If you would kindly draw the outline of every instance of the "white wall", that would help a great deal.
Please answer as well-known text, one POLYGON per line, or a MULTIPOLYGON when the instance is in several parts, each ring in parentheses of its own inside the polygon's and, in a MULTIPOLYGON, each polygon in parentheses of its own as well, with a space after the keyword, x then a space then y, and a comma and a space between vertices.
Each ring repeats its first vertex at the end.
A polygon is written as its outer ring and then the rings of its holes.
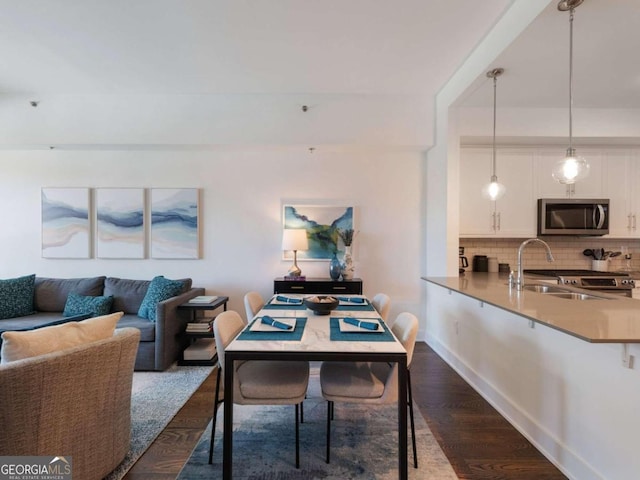
POLYGON ((552 0, 515 0, 513 4, 492 30, 476 48, 436 97, 435 145, 428 153, 426 171, 426 195, 427 201, 426 236, 427 262, 424 270, 431 276, 442 275, 454 275, 457 271, 457 249, 459 233, 459 188, 458 173, 459 169, 460 117, 458 110, 454 105, 459 96, 490 67, 491 63, 536 17, 552 0))
MULTIPOLYGON (((281 260, 281 202, 355 205, 357 235, 354 245, 356 275, 364 280, 365 293, 370 296, 382 290, 393 298, 392 316, 406 309, 420 316, 420 307, 421 157, 420 153, 324 152, 320 149, 311 154, 305 148, 276 150, 194 151, 76 150, 0 151, 0 215, 4 226, 0 241, 0 279, 34 273, 40 276, 69 277, 99 275, 149 279, 160 273, 170 278, 192 277, 196 286, 206 287, 208 293, 230 295, 230 308, 242 311, 242 297, 248 290, 256 290, 266 296, 272 293, 273 279, 286 273, 291 262, 281 260), (41 258, 41 232, 40 187, 195 187, 201 189, 201 234, 202 256, 201 260, 109 260, 105 259, 65 260, 41 258)), ((306 276, 328 277, 328 262, 298 262, 306 276)))
POLYGON ((314 95, 305 94, 273 95, 173 95, 142 94, 138 95, 0 95, 0 145, 12 146, 33 145, 183 145, 200 146, 217 145, 266 146, 296 145, 309 146, 328 145, 386 149, 391 148, 422 150, 432 142, 433 99, 415 95, 344 95, 336 94, 314 95), (30 100, 40 101, 35 109, 30 104, 30 100), (302 111, 303 104, 309 107, 307 111, 302 111))
MULTIPOLYGON (((497 137, 528 137, 529 141, 534 142, 534 137, 556 137, 562 139, 568 139, 568 129, 569 113, 567 108, 562 109, 554 108, 507 108, 499 107, 497 111, 497 137)), ((578 143, 584 139, 591 140, 595 138, 640 138, 640 109, 599 109, 573 108, 573 135, 578 143)), ((459 127, 461 136, 481 136, 490 137, 492 133, 492 117, 493 113, 491 108, 459 108, 459 127)))

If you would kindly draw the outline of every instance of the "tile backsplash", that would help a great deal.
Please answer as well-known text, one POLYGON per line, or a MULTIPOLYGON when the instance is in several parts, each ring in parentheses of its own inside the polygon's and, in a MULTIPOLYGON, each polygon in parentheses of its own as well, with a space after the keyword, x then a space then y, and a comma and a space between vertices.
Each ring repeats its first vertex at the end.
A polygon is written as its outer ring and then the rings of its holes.
MULTIPOLYGON (((543 246, 535 243, 527 246, 523 253, 524 269, 533 268, 591 269, 591 258, 583 255, 583 250, 588 249, 603 248, 607 251, 619 252, 622 246, 626 246, 632 256, 631 265, 632 270, 640 270, 640 239, 609 239, 596 237, 584 238, 563 237, 553 238, 545 237, 544 239, 549 245, 556 261, 549 264, 546 260, 546 252, 543 246)), ((469 270, 471 270, 473 255, 485 255, 489 257, 496 257, 499 263, 508 263, 513 271, 517 268, 517 250, 524 239, 459 238, 459 246, 465 248, 465 255, 469 262, 469 270)), ((609 260, 609 271, 616 271, 626 267, 626 261, 622 255, 609 260)))

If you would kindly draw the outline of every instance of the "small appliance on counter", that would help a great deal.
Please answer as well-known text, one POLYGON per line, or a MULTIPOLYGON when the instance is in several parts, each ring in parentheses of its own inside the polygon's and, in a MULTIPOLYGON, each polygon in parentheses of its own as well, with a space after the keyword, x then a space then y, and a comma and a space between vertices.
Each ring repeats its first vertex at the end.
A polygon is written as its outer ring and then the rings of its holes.
POLYGON ((498 259, 495 257, 488 257, 488 272, 491 273, 498 273, 499 271, 499 266, 498 259))
POLYGON ((474 272, 488 272, 489 268, 489 258, 485 255, 474 255, 472 263, 472 268, 474 272))
POLYGON ((467 267, 469 266, 467 257, 464 256, 464 247, 459 247, 459 274, 463 274, 465 272, 465 268, 469 268, 467 267))

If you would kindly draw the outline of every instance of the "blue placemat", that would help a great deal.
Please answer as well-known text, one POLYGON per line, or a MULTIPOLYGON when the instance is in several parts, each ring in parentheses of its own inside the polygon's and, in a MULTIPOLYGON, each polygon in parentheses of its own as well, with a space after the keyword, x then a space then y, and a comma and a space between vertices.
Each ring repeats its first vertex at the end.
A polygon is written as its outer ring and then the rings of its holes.
POLYGON ((369 302, 368 304, 362 305, 340 305, 334 310, 341 311, 375 311, 375 309, 369 302))
POLYGON ((268 310, 276 309, 285 310, 305 310, 307 307, 303 304, 273 304, 269 303, 265 305, 261 308, 268 310))
MULTIPOLYGON (((380 342, 395 341, 395 339, 384 322, 380 321, 381 326, 384 328, 384 332, 378 333, 365 333, 351 332, 345 333, 340 331, 339 323, 339 319, 344 317, 330 317, 330 341, 371 341, 373 342, 378 341, 380 342)), ((363 318, 362 321, 372 320, 363 318)))
MULTIPOLYGON (((280 332, 276 331, 261 332, 257 331, 250 331, 250 327, 256 322, 260 321, 261 317, 257 317, 237 338, 237 340, 281 340, 300 341, 306 324, 307 318, 305 317, 296 317, 296 326, 293 332, 285 331, 280 332)), ((286 317, 273 317, 276 319, 286 317)))

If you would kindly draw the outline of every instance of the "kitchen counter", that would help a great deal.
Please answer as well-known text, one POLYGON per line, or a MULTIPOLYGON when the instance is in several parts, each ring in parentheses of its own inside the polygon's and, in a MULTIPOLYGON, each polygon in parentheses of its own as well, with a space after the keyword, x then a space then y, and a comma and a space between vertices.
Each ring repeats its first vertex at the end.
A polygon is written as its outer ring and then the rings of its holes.
MULTIPOLYGON (((575 292, 594 294, 604 299, 579 300, 555 298, 551 295, 529 291, 519 291, 509 288, 506 274, 475 272, 468 272, 459 277, 422 277, 423 280, 519 315, 532 321, 552 328, 592 343, 640 343, 640 302, 634 299, 592 292, 570 287, 562 287, 575 292)), ((539 284, 543 283, 525 275, 525 285, 539 284)))

